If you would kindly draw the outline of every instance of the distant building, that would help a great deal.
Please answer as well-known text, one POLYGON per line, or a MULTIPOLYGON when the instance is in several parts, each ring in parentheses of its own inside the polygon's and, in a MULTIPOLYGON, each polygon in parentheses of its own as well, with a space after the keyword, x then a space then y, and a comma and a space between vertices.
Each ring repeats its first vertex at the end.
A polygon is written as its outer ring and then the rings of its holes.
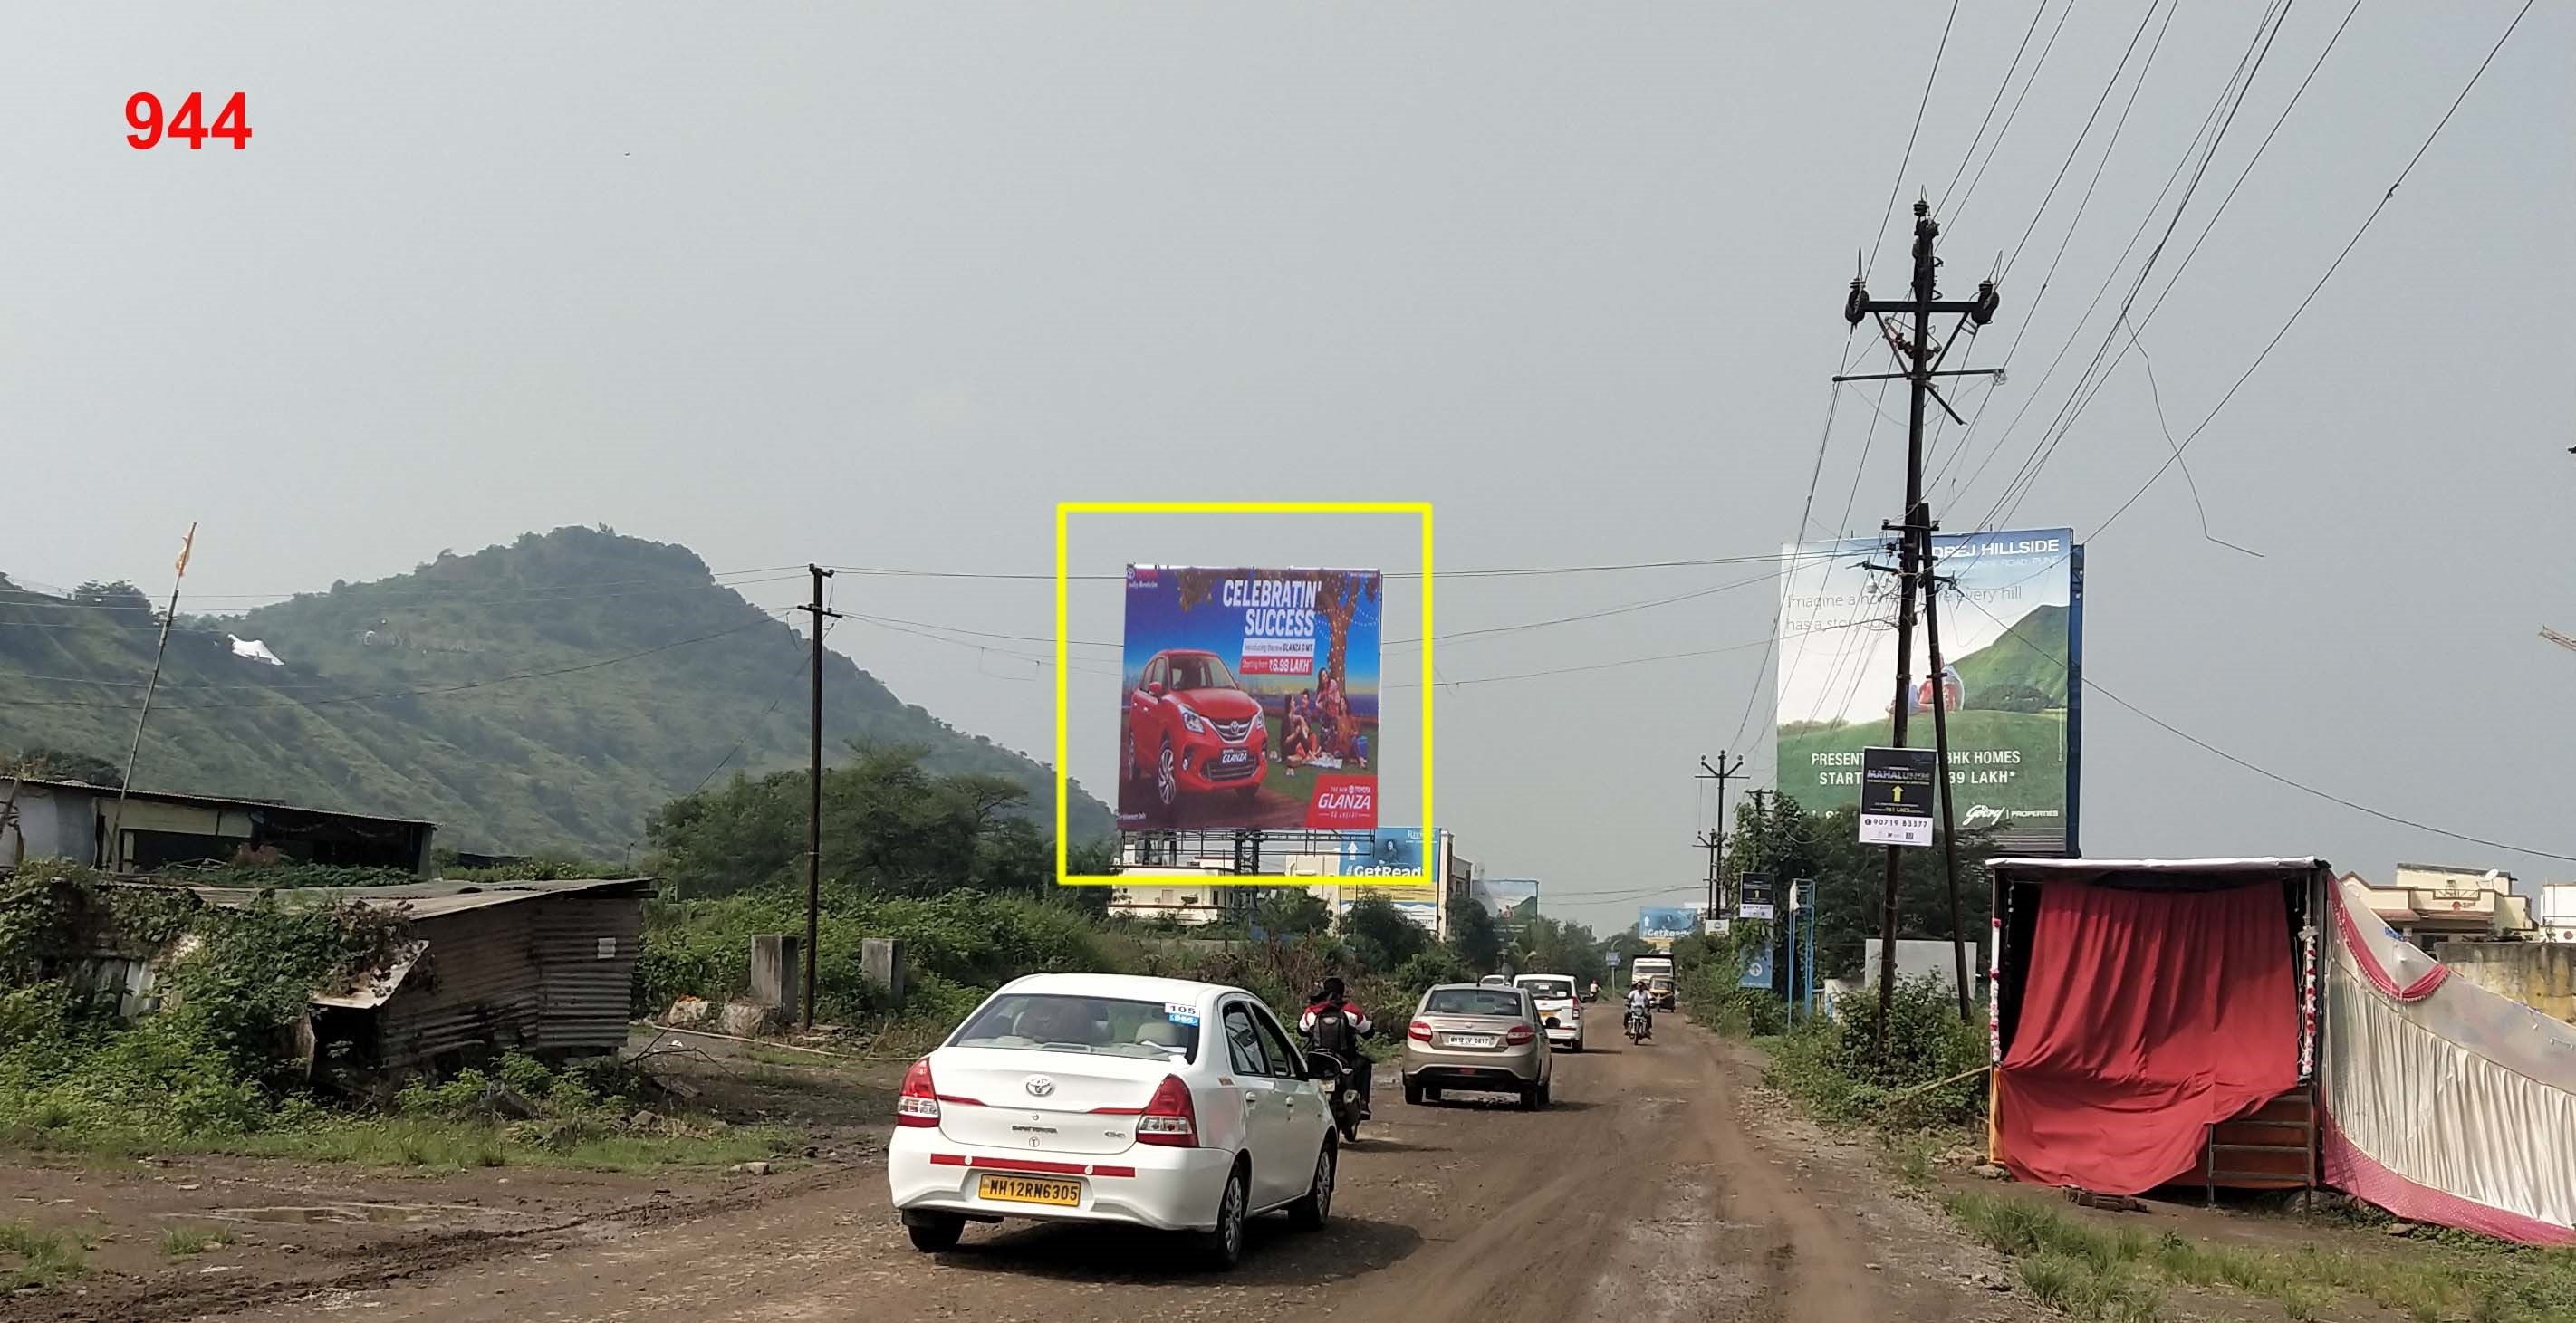
POLYGON ((427 876, 435 825, 427 821, 297 807, 267 800, 140 790, 125 792, 77 781, 31 779, 0 781, 0 802, 14 802, 0 825, 0 867, 39 857, 59 857, 115 874, 153 873, 178 865, 231 862, 240 851, 274 850, 284 860, 330 865, 392 867, 427 876))
POLYGON ((2544 940, 2555 942, 2576 943, 2576 884, 2546 884, 2542 890, 2542 912, 2539 920, 2544 940))
POLYGON ((1111 915, 1139 920, 1161 920, 1189 926, 1202 926, 1222 922, 1241 908, 1237 897, 1251 893, 1256 888, 1228 885, 1214 880, 1231 876, 1229 871, 1211 867, 1201 868, 1126 867, 1119 875, 1144 879, 1137 885, 1113 885, 1108 910, 1111 915))
POLYGON ((2444 939, 2525 940, 2537 934, 2527 898, 2515 893, 2513 875, 2498 870, 2400 863, 2391 884, 2382 888, 2350 872, 2343 877, 2364 887, 2374 912, 2402 937, 2426 951, 2444 939))

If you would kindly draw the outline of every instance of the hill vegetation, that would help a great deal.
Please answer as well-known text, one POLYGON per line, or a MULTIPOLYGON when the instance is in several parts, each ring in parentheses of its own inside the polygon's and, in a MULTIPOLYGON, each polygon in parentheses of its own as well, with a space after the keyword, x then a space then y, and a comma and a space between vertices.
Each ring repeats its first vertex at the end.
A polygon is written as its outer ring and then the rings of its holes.
POLYGON ((2035 711, 2068 705, 2068 607, 2051 604, 2033 608, 1999 638, 1951 662, 1966 691, 1963 707, 2035 711), (2017 707, 2014 698, 2028 698, 2029 706, 2017 707))
MULTIPOLYGON (((437 820, 444 845, 519 852, 566 849, 618 857, 642 841, 648 813, 726 768, 757 775, 802 764, 806 742, 804 637, 724 584, 686 547, 567 527, 468 555, 444 553, 406 576, 332 587, 231 617, 183 615, 172 633, 136 787, 240 795, 437 820), (234 638, 261 641, 283 664, 237 654, 234 638)), ((128 584, 88 584, 66 597, 24 591, 0 577, 0 754, 50 750, 53 765, 94 781, 121 763, 155 645, 155 605, 128 584)), ((1053 800, 1048 768, 906 703, 845 657, 831 652, 826 665, 826 749, 912 747, 926 773, 994 778, 1027 791, 1002 811, 1030 815, 1053 800)), ((1071 817, 1078 840, 1109 833, 1108 810, 1077 787, 1071 817)))

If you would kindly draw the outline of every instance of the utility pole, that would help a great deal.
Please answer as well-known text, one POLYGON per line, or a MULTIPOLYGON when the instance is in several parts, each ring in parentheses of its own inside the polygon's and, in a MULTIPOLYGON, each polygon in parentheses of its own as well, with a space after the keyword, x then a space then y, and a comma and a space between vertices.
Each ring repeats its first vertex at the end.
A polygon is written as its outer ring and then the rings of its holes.
POLYGON ((121 776, 115 808, 114 826, 106 846, 106 867, 112 874, 124 866, 122 816, 135 775, 146 727, 166 655, 167 643, 173 627, 185 571, 193 549, 193 538, 197 526, 193 521, 174 564, 173 590, 161 621, 153 665, 146 684, 128 757, 121 776))
POLYGON ((801 609, 811 613, 811 716, 806 908, 806 926, 803 957, 802 1025, 809 1030, 814 1026, 817 985, 817 951, 819 935, 819 891, 822 800, 825 636, 825 620, 841 618, 841 614, 825 607, 825 580, 833 576, 833 571, 811 563, 812 601, 801 609))
MULTIPOLYGON (((1876 315, 1889 345, 1907 361, 1904 372, 1836 380, 1901 378, 1909 382, 1908 457, 1903 521, 1892 527, 1900 532, 1898 647, 1895 701, 1891 709, 1892 745, 1905 748, 1912 690, 1911 651, 1915 592, 1918 576, 1928 572, 1931 560, 1931 519, 1921 491, 1926 402, 1936 402, 1964 427, 1965 423, 1933 387, 1938 376, 1984 375, 1993 370, 1939 371, 1932 342, 1931 321, 1936 314, 1954 314, 1981 327, 1991 322, 1999 301, 1992 279, 1982 283, 1976 300, 1943 302, 1937 298, 1935 249, 1939 230, 1926 200, 1917 200, 1910 297, 1894 301, 1871 301, 1862 276, 1853 279, 1844 312, 1850 325, 1876 315), (1911 335, 1895 331, 1885 319, 1890 315, 1911 316, 1911 335)), ((1879 979, 1874 1038, 1882 1064, 1886 1060, 1893 989, 1903 848, 1889 845, 1882 888, 1879 979)), ((1937 754, 1946 801, 1946 751, 1937 754)), ((1952 874, 1953 925, 1956 932, 1956 874, 1952 874)), ((1936 735, 1947 728, 1936 703, 1936 735)))
POLYGON ((1695 775, 1697 779, 1713 780, 1717 785, 1715 825, 1699 841, 1709 852, 1708 904, 1707 915, 1714 918, 1721 913, 1724 840, 1725 836, 1725 794, 1727 782, 1742 776, 1742 756, 1731 757, 1723 749, 1714 767, 1704 755, 1699 759, 1703 771, 1695 775))
POLYGON ((1941 837, 1954 958, 1958 1008, 1963 1022, 1971 1021, 1970 988, 1955 843, 1955 823, 1946 714, 1949 698, 1938 621, 1937 597, 1943 579, 1934 571, 1928 533, 1919 559, 1925 570, 1924 612, 1934 701, 1933 705, 1941 837))

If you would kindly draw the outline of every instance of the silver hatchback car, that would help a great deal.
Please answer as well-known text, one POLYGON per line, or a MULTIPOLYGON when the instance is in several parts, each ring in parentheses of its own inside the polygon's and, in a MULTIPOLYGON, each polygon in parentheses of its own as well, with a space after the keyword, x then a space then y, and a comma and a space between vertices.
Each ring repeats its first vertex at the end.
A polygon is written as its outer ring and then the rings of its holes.
POLYGON ((1432 987, 1423 997, 1408 1027, 1401 1070, 1405 1100, 1412 1105, 1440 1098, 1444 1090, 1515 1093, 1523 1109, 1542 1109, 1550 1101, 1553 1055, 1528 992, 1519 987, 1451 984, 1432 987))

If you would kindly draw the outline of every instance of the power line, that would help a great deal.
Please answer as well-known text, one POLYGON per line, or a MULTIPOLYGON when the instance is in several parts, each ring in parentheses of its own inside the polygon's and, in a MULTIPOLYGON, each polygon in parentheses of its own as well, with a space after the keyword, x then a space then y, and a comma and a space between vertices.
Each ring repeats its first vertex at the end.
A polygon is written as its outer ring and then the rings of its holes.
MULTIPOLYGON (((1965 152, 1951 179, 1945 187, 1936 208, 1955 217, 1947 208, 1947 202, 1955 193, 1959 180, 1965 173, 1969 162, 1975 158, 1978 145, 1983 141, 1985 132, 2020 66, 2020 62, 2039 23, 2046 13, 2050 0, 2039 0, 2032 17, 1965 152)), ((1881 228, 1883 233, 1886 220, 1883 215, 1881 228)))
MULTIPOLYGON (((2230 763, 2299 792, 2390 823, 2460 841, 2530 856, 2575 863, 2576 856, 2518 845, 2444 828, 2368 806, 2271 770, 2202 739, 2142 709, 2087 675, 2080 682, 2087 688, 2172 735, 2230 763)), ((2003 621, 1970 594, 1955 594, 2034 651, 2036 655, 2050 660, 2072 676, 2072 666, 2020 631, 2017 625, 2003 621)))
POLYGON ((2110 376, 2102 361, 2117 343, 2119 331, 2181 219, 2248 95, 2284 24, 2294 0, 2283 0, 2267 31, 2260 26, 2239 67, 2245 71, 2241 82, 2231 77, 2232 102, 2212 134, 2157 243, 2150 249, 2095 353, 2026 460, 1979 524, 1979 528, 1999 528, 2034 488, 2039 475, 2110 376))
POLYGON ((2066 157, 2034 212, 2032 219, 2020 241, 2016 243, 1998 275, 1998 283, 2008 274, 2022 247, 2026 246, 2065 175, 2074 162, 2108 98, 2115 89, 2149 23, 2153 20, 2161 0, 2149 0, 2149 4, 2129 42, 2066 157))
POLYGON ((2289 332, 2369 230, 2477 84, 2532 6, 2532 0, 2526 1, 2375 206, 2292 313, 2212 409, 2154 473, 2095 529, 2091 536, 2096 537, 2118 520, 2172 466, 2233 398, 2289 332))
POLYGON ((1911 157, 1928 104, 1939 73, 1947 42, 1959 8, 1958 0, 1952 0, 1926 79, 1912 127, 1882 215, 1882 220, 1872 239, 1873 266, 1875 251, 1883 244, 1887 225, 1911 162, 1911 157))
MULTIPOLYGON (((1972 198, 2010 129, 2016 121, 2021 107, 2053 50, 2074 7, 2074 0, 2067 0, 2049 38, 2006 115, 2004 123, 1988 146, 1985 158, 1978 165, 1976 174, 1970 178, 1966 192, 1960 195, 1956 207, 1950 206, 1946 189, 1941 208, 1955 222, 1972 198)), ((2047 0, 2041 0, 2040 13, 2045 11, 2047 0)), ((2008 68, 2004 82, 2009 83, 2011 72, 2008 68)), ((1969 155, 1973 157, 1975 144, 1972 140, 1969 155)), ((1951 185, 1956 186, 1957 178, 1955 174, 1951 185)), ((2026 31, 2024 39, 2025 46, 2029 35, 2026 31)), ((1963 157, 1963 169, 1967 158, 1963 157)))
MULTIPOLYGON (((690 797, 704 790, 709 783, 742 752, 757 729, 766 723, 782 704, 788 690, 781 689, 760 716, 745 731, 732 747, 700 780, 689 793, 690 797)), ((787 679, 791 682, 802 678, 811 665, 811 658, 807 650, 799 649, 797 666, 787 679)), ((839 624, 839 617, 826 619, 823 625, 825 637, 839 624)))
MULTIPOLYGON (((1493 676, 1471 677, 1459 680, 1439 682, 1442 688, 1455 688, 1568 674, 1584 673, 1680 659, 1711 656, 1740 651, 1766 645, 1768 638, 1717 647, 1620 659, 1611 661, 1493 676)), ((1419 688, 1417 684, 1387 684, 1384 688, 1419 688)))
MULTIPOLYGON (((2244 57, 2238 65, 2156 196, 2150 203, 2120 253, 2109 266, 2093 297, 2076 320, 2075 326, 2041 374, 2039 381, 2023 396, 2023 403, 2005 429, 1964 482, 1950 489, 1952 493, 1962 496, 1974 487, 2035 404, 2081 335, 2081 330, 2108 292, 2118 273, 2189 164, 2191 157, 2219 118, 2228 91, 2232 91, 2244 68, 2244 57)), ((2001 365, 2005 368, 2018 359, 2018 349, 2035 323, 2037 313, 2051 289, 2074 232, 2071 225, 2040 282, 2040 288, 2022 317, 2001 365)), ((1947 483, 1952 466, 1969 452, 1971 442, 1993 398, 1992 392, 1980 400, 1976 413, 1971 416, 1960 443, 1952 449, 1934 480, 1947 483)), ((2097 165, 2094 180, 2096 184, 2109 159, 2108 151, 2097 165)), ((2269 22, 2270 13, 2267 9, 2264 22, 2269 22)), ((2131 105, 2136 96, 2133 88, 2131 105)))

